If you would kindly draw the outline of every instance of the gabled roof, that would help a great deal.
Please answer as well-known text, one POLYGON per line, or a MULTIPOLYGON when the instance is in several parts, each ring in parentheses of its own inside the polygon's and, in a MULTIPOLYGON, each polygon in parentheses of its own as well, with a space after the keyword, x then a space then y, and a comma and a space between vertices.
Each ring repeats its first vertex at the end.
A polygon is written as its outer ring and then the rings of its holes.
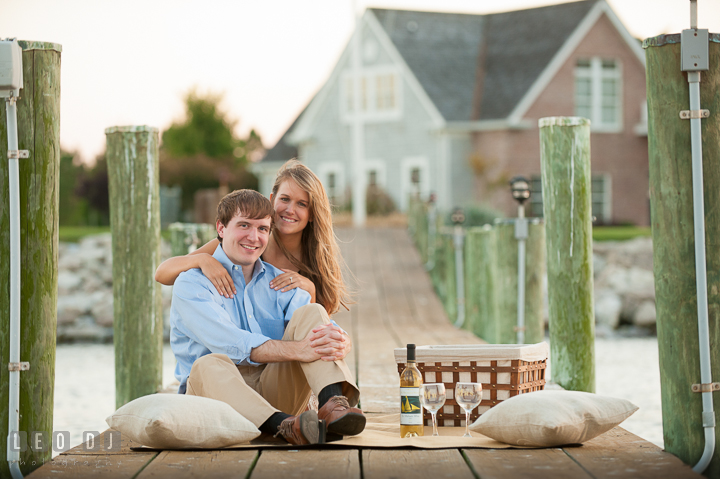
POLYGON ((479 50, 483 42, 483 27, 484 19, 482 15, 454 14, 381 9, 373 8, 372 11, 394 45, 446 121, 468 121, 471 117, 477 70, 479 50))
MULTIPOLYGON (((601 14, 605 13, 638 56, 640 62, 644 62, 643 53, 604 0, 583 0, 575 2, 488 15, 427 12, 373 8, 369 10, 371 24, 379 25, 425 93, 445 121, 460 124, 498 120, 516 121, 534 99, 601 14)), ((262 161, 285 161, 298 153, 297 147, 291 146, 290 135, 303 114, 301 114, 274 147, 270 150, 262 161)))
POLYGON ((472 120, 500 119, 508 117, 514 108, 537 80, 557 53, 596 3, 596 0, 587 0, 577 2, 490 15, 486 17, 486 51, 479 116, 472 120))

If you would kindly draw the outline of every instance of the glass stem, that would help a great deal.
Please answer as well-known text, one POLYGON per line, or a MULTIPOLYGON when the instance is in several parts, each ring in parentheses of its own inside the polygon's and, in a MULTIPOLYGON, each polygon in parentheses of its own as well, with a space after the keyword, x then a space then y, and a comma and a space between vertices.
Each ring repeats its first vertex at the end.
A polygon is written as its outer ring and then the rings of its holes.
POLYGON ((465 434, 466 436, 470 436, 469 432, 469 428, 470 412, 466 410, 465 412, 466 418, 466 430, 465 434))
POLYGON ((432 415, 433 429, 433 436, 439 436, 438 430, 437 429, 437 425, 436 412, 432 412, 431 415, 432 415))

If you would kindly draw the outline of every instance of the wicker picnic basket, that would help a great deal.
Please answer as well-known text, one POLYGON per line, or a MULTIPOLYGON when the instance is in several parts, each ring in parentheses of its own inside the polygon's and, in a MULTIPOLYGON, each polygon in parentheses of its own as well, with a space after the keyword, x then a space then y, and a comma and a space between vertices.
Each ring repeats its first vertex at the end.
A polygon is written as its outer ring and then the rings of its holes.
MULTIPOLYGON (((447 398, 444 406, 437 414, 438 426, 464 426, 465 413, 454 399, 454 391, 456 382, 481 382, 483 387, 482 403, 471 412, 471 421, 476 420, 484 412, 506 399, 519 394, 541 390, 545 387, 545 373, 548 355, 548 344, 544 342, 532 345, 520 345, 502 344, 417 346, 416 351, 417 366, 423 376, 424 383, 445 383, 447 398)), ((407 348, 396 348, 394 352, 399 374, 406 368, 407 348)), ((431 414, 424 410, 424 425, 431 425, 431 414)))

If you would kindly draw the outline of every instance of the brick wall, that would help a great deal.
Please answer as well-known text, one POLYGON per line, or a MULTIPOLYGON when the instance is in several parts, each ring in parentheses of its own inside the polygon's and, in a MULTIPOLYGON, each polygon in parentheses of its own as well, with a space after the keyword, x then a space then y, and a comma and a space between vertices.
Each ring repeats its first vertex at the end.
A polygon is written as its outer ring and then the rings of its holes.
POLYGON ((591 29, 553 79, 523 117, 533 125, 531 129, 474 133, 473 138, 474 153, 483 174, 476 177, 476 199, 488 202, 508 215, 516 215, 516 205, 511 198, 507 181, 510 177, 521 174, 527 177, 540 174, 540 149, 537 119, 549 116, 574 116, 574 70, 578 59, 596 56, 618 60, 622 70, 623 131, 619 133, 591 133, 591 167, 594 174, 607 174, 611 176, 612 194, 612 223, 630 222, 639 225, 649 225, 650 220, 649 209, 648 150, 647 137, 638 135, 634 128, 641 122, 641 106, 646 96, 644 67, 604 14, 591 29))

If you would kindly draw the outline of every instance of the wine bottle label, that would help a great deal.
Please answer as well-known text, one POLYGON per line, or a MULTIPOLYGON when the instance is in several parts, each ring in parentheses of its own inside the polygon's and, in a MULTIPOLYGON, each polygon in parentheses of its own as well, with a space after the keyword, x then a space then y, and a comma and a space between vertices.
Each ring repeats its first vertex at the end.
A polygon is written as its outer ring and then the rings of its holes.
POLYGON ((420 402, 419 391, 419 387, 400 387, 401 405, 401 410, 400 425, 423 425, 422 410, 420 402))

